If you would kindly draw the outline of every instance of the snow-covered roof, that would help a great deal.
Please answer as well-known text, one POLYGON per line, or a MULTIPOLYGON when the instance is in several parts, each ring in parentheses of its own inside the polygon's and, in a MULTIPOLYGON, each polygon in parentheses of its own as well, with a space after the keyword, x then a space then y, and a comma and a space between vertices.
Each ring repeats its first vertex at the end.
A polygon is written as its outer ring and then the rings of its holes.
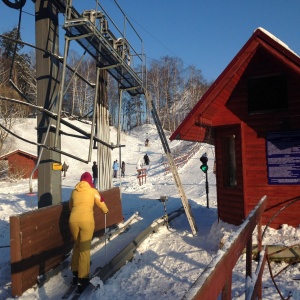
POLYGON ((16 153, 22 153, 28 156, 36 158, 38 157, 34 154, 20 149, 17 149, 0 156, 0 159, 4 159, 16 153))

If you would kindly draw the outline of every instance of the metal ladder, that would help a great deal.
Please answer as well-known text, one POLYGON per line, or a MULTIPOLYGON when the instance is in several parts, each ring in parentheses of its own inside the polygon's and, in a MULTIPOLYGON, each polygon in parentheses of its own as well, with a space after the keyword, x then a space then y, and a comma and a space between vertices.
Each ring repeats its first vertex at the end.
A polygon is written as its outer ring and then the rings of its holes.
POLYGON ((159 118, 156 110, 155 105, 149 92, 145 91, 144 93, 148 104, 157 129, 169 164, 171 172, 172 170, 173 177, 179 193, 186 215, 192 231, 193 235, 196 235, 198 230, 197 229, 188 200, 186 196, 179 176, 178 171, 176 166, 167 140, 164 132, 159 118))

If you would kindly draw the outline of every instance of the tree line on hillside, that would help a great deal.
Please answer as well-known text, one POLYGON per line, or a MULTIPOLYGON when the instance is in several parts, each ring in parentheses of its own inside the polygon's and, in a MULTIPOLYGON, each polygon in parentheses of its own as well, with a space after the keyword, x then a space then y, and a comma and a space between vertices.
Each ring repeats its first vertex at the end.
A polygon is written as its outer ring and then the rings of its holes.
MULTIPOLYGON (((185 67, 181 58, 166 56, 158 60, 152 60, 147 67, 146 78, 147 89, 151 94, 164 129, 174 131, 187 114, 203 95, 210 85, 203 77, 201 71, 194 66, 185 67)), ((18 28, 14 27, 11 31, 4 32, 0 38, 0 96, 36 103, 36 66, 34 49, 29 53, 22 52, 24 45, 14 40, 22 41, 18 28)), ((66 72, 66 89, 63 102, 63 110, 66 115, 75 118, 89 118, 93 110, 94 88, 77 76, 68 68, 66 72)), ((151 116, 143 95, 133 97, 123 92, 121 112, 122 118, 121 122, 122 130, 127 130, 151 121, 151 116)), ((68 65, 90 82, 96 82, 96 66, 94 60, 90 57, 80 57, 77 52, 71 50, 68 57, 68 65)), ((0 101, 0 118, 5 127, 10 128, 17 117, 28 117, 36 113, 30 108, 7 101, 0 101)), ((119 97, 118 84, 112 77, 108 76, 107 88, 108 98, 108 106, 111 125, 116 127, 118 123, 118 115, 119 97)), ((7 132, 0 128, 0 154, 4 139, 7 137, 7 132)))

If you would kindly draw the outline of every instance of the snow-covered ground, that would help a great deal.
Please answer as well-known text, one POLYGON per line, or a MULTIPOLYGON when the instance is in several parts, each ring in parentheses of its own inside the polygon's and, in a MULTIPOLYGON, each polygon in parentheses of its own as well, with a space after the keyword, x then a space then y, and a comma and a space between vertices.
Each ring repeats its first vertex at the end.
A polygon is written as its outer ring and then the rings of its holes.
MULTIPOLYGON (((198 152, 186 165, 179 169, 179 174, 193 214, 198 230, 197 236, 193 236, 185 213, 170 222, 169 227, 161 227, 158 232, 150 235, 138 248, 133 259, 104 283, 99 278, 100 288, 92 292, 85 299, 127 300, 148 299, 181 299, 185 293, 217 253, 220 242, 239 228, 217 220, 216 185, 213 172, 214 150, 212 146, 203 144, 198 152), (209 209, 206 206, 205 176, 201 171, 199 158, 205 151, 208 155, 209 201, 209 209)), ((125 221, 136 212, 140 213, 127 232, 100 245, 93 249, 91 271, 109 261, 123 247, 125 236, 139 233, 156 219, 164 215, 163 204, 157 200, 162 196, 169 196, 166 205, 168 214, 182 206, 172 175, 164 171, 163 161, 165 160, 162 146, 154 125, 144 125, 128 133, 122 133, 121 143, 126 145, 122 150, 122 158, 126 163, 126 177, 113 180, 115 186, 122 186, 122 204, 125 221), (137 181, 136 166, 138 159, 142 159, 147 152, 150 160, 146 184, 140 186, 137 181), (150 147, 145 147, 144 142, 147 137, 150 141, 150 147)), ((11 181, 7 179, 0 182, 0 300, 11 298, 9 231, 9 217, 37 208, 37 197, 26 196, 29 190, 29 180, 11 181)), ((71 269, 66 269, 54 277, 40 288, 34 287, 25 292, 19 299, 60 299, 71 278, 71 269)), ((299 264, 294 264, 276 277, 276 281, 284 298, 291 294, 291 299, 300 299, 300 283, 300 269, 299 264)), ((63 201, 68 200, 71 191, 84 171, 91 171, 92 163, 87 165, 64 156, 61 160, 70 166, 66 176, 62 181, 63 201)), ((268 229, 263 244, 300 244, 300 228, 293 228, 285 225, 278 231, 268 229)), ((236 265, 233 276, 232 299, 244 299, 245 279, 245 256, 242 256, 236 265)), ((79 140, 69 137, 62 137, 62 150, 86 159, 88 155, 88 141, 79 140)), ((14 131, 23 137, 32 141, 36 141, 35 119, 22 120, 14 127, 14 131)), ((263 299, 281 299, 272 282, 268 268, 266 266, 263 278, 263 299)), ((12 150, 20 149, 36 154, 36 147, 20 140, 9 140, 12 150)), ((176 148, 186 151, 192 144, 185 142, 175 141, 170 144, 171 149, 176 148)), ((283 268, 284 264, 271 264, 274 273, 283 268)), ((111 141, 116 143, 116 131, 111 127, 111 141)), ((116 148, 112 153, 112 160, 119 159, 119 153, 116 148)), ((81 128, 88 130, 88 125, 80 124, 81 128)), ((96 150, 93 150, 92 162, 96 157, 96 150)), ((32 187, 37 188, 37 183, 34 179, 32 187)))

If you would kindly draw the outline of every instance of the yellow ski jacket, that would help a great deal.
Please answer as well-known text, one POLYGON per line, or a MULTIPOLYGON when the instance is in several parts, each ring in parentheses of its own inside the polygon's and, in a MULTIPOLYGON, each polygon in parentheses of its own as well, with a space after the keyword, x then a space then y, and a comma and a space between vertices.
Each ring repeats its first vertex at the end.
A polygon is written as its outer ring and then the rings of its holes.
POLYGON ((70 197, 69 206, 71 213, 69 220, 69 222, 94 222, 94 218, 93 211, 94 205, 96 205, 101 209, 104 214, 108 213, 108 209, 105 203, 101 199, 101 197, 99 193, 96 189, 91 187, 88 182, 84 181, 80 181, 72 192, 70 197))

